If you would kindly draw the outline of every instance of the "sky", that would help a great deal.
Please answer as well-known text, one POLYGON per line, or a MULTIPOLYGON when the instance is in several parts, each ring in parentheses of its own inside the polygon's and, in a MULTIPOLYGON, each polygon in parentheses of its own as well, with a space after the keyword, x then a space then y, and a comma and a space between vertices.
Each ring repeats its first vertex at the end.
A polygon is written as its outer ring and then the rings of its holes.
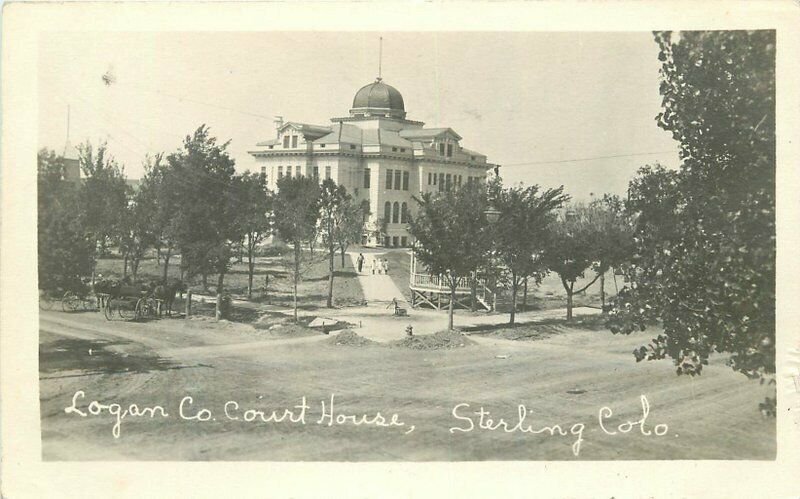
POLYGON ((69 139, 72 144, 104 142, 130 178, 140 178, 145 155, 179 150, 183 138, 205 122, 222 142, 230 140, 229 151, 240 171, 257 169, 248 152, 256 142, 274 137, 273 117, 280 114, 285 120, 327 125, 332 117, 347 116, 357 89, 372 82, 378 73, 379 37, 383 37, 382 79, 402 92, 409 119, 425 122, 427 127, 450 127, 463 137, 462 146, 487 154, 489 162, 500 164, 504 182, 551 187, 561 186, 578 201, 605 193, 622 194, 639 167, 656 162, 675 168, 678 164, 678 144, 654 122, 660 110, 658 48, 649 32, 568 33, 554 32, 172 32, 56 32, 40 39, 38 68, 39 146, 62 151, 67 138, 67 110, 69 106, 69 139), (113 73, 114 83, 106 86, 101 76, 113 73))

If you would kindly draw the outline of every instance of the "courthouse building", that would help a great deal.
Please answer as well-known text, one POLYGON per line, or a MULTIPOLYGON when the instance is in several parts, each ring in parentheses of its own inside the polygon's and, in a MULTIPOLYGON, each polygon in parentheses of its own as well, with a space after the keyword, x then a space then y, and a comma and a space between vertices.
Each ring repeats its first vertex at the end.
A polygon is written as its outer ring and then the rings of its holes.
POLYGON ((415 202, 411 197, 423 192, 440 191, 484 180, 489 170, 497 171, 497 166, 489 163, 485 155, 462 147, 462 137, 450 128, 425 128, 424 123, 407 119, 402 96, 399 91, 377 78, 375 82, 363 87, 356 93, 348 116, 332 118, 330 125, 315 125, 276 118, 276 137, 259 143, 249 152, 254 158, 270 189, 275 190, 278 179, 284 176, 313 176, 319 179, 329 178, 344 186, 357 202, 368 205, 370 214, 362 244, 404 248, 412 243, 408 228, 409 215, 415 211, 415 202))

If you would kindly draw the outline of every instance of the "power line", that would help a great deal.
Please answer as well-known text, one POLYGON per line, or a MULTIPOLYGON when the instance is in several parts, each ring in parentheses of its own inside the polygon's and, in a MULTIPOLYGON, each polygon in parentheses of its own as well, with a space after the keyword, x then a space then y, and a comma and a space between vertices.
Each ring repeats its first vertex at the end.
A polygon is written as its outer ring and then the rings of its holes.
POLYGON ((631 157, 660 154, 671 153, 676 151, 669 150, 671 151, 659 151, 612 155, 562 160, 550 161, 543 161, 520 163, 506 164, 502 164, 501 167, 518 166, 526 166, 563 163, 587 161, 602 159, 607 159, 627 157, 631 157))

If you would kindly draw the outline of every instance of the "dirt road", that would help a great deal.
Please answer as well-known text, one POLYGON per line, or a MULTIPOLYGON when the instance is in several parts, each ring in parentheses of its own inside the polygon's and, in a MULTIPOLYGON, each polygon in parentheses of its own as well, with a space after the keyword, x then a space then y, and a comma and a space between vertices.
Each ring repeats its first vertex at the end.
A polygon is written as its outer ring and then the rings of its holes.
POLYGON ((603 331, 567 330, 564 334, 529 343, 476 337, 477 345, 450 351, 416 351, 385 346, 353 347, 337 346, 324 335, 285 340, 245 326, 173 319, 147 323, 106 322, 98 313, 42 312, 40 328, 40 361, 43 458, 49 460, 294 460, 313 461, 644 459, 771 459, 775 452, 775 421, 762 418, 756 407, 770 391, 734 373, 716 358, 700 378, 677 377, 669 362, 635 363, 630 351, 647 337, 617 337, 603 331), (113 403, 128 414, 118 420, 113 403))

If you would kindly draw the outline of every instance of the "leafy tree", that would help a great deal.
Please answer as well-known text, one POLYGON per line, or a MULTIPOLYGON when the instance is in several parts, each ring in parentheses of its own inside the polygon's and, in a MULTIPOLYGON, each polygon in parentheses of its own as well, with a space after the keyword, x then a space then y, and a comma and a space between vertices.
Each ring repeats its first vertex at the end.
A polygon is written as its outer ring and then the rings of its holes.
POLYGON ((589 283, 579 289, 575 289, 576 280, 583 278, 588 270, 592 269, 600 259, 600 249, 595 243, 596 239, 600 236, 601 228, 595 223, 594 208, 584 203, 576 203, 568 206, 552 225, 550 232, 545 241, 546 245, 543 254, 543 261, 548 269, 558 274, 567 296, 567 320, 571 320, 573 316, 573 301, 574 295, 582 292, 595 283, 600 276, 599 272, 589 283))
POLYGON ((80 166, 84 177, 81 187, 82 204, 86 215, 85 221, 86 229, 92 236, 95 241, 96 247, 95 262, 98 257, 106 252, 110 241, 118 240, 126 212, 129 189, 125 179, 124 171, 109 154, 105 143, 101 144, 96 151, 89 142, 78 146, 80 166))
POLYGON ((358 204, 349 196, 337 214, 336 230, 333 232, 340 252, 342 269, 345 265, 345 253, 350 244, 359 243, 363 235, 367 218, 369 214, 369 204, 366 200, 358 204))
POLYGON ((775 370, 775 31, 711 31, 707 32, 682 32, 677 40, 668 31, 654 34, 660 49, 663 109, 656 119, 660 127, 671 132, 681 146, 681 168, 676 174, 656 168, 643 169, 631 184, 628 208, 636 218, 634 260, 626 276, 630 284, 620 292, 610 324, 615 333, 629 333, 659 320, 665 330, 648 345, 635 350, 637 360, 671 358, 680 374, 699 375, 711 352, 729 352, 731 368, 750 377, 764 379, 775 370))
POLYGON ((235 211, 237 219, 237 231, 244 243, 245 252, 247 256, 248 272, 248 298, 252 298, 254 273, 255 273, 255 251, 257 247, 271 232, 271 222, 272 198, 265 185, 263 178, 259 174, 246 172, 240 176, 234 178, 234 189, 236 193, 235 200, 236 204, 235 211))
POLYGON ((593 244, 597 249, 597 260, 594 264, 593 270, 599 275, 600 283, 601 305, 603 312, 607 311, 605 292, 605 275, 610 269, 619 267, 629 261, 633 252, 633 236, 631 224, 626 215, 623 202, 618 196, 606 194, 601 198, 591 202, 593 222, 599 229, 593 244))
POLYGON ((190 275, 203 274, 217 274, 216 301, 216 317, 221 317, 224 278, 230 266, 232 243, 238 238, 236 221, 237 192, 233 189, 234 161, 227 153, 227 143, 218 144, 217 139, 211 136, 207 125, 201 125, 193 134, 184 139, 183 149, 168 156, 169 170, 167 184, 176 201, 170 229, 171 234, 181 251, 182 259, 190 275))
POLYGON ((485 212, 488 205, 485 186, 475 184, 435 194, 425 193, 415 199, 419 205, 418 213, 410 220, 410 231, 416 242, 413 250, 417 259, 425 265, 431 274, 438 275, 449 288, 450 294, 448 321, 448 329, 453 330, 453 313, 457 286, 461 280, 466 279, 485 260, 490 238, 485 212))
POLYGON ((316 229, 319 218, 320 208, 320 187, 316 179, 309 177, 290 177, 286 176, 278 180, 277 186, 278 190, 274 199, 274 225, 279 237, 293 247, 292 260, 288 268, 293 285, 293 299, 294 321, 298 321, 297 309, 298 289, 298 283, 307 269, 301 247, 311 239, 316 237, 316 229))
POLYGON ((352 204, 352 201, 344 186, 338 185, 331 179, 325 179, 320 187, 319 205, 320 223, 318 232, 327 251, 329 262, 329 272, 326 305, 329 309, 333 307, 333 299, 334 265, 335 253, 338 246, 338 225, 342 218, 347 204, 352 204))
POLYGON ((86 212, 82 204, 79 183, 64 180, 66 165, 63 157, 57 156, 55 152, 42 149, 37 154, 38 172, 37 187, 38 233, 38 265, 39 289, 53 292, 57 290, 72 289, 80 285, 80 278, 91 273, 93 267, 94 239, 86 230, 86 212))
POLYGON ((531 277, 538 285, 547 272, 542 256, 548 234, 548 227, 555 218, 555 210, 559 208, 568 200, 568 196, 563 194, 563 187, 541 191, 537 185, 524 188, 520 186, 503 188, 498 179, 490 184, 489 193, 492 206, 500 212, 498 219, 493 228, 493 251, 497 264, 506 271, 504 273, 511 288, 512 301, 509 322, 514 325, 519 287, 531 277))

